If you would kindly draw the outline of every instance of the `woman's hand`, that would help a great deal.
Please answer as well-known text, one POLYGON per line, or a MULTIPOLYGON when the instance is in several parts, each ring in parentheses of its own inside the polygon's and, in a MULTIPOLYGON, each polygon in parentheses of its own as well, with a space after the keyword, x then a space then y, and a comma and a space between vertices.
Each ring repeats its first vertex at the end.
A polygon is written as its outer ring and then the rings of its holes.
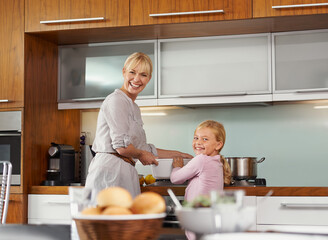
POLYGON ((173 168, 180 167, 180 168, 184 166, 184 164, 183 157, 174 157, 173 160, 172 164, 173 168))
POLYGON ((149 165, 153 164, 157 166, 158 165, 158 161, 157 161, 155 156, 151 153, 146 151, 142 151, 141 156, 140 154, 139 161, 144 165, 149 165))
POLYGON ((184 159, 192 159, 193 157, 193 156, 187 153, 179 152, 179 157, 182 157, 184 159))

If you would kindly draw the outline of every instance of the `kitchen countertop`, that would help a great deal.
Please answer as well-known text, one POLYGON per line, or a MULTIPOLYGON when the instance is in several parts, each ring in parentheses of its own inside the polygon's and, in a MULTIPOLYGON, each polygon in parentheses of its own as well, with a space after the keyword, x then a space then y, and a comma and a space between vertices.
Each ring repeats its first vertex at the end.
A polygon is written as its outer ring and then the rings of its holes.
MULTIPOLYGON (((1 231, 0 239, 13 240, 19 239, 30 240, 71 240, 71 225, 52 225, 44 224, 40 225, 26 224, 0 224, 0 233, 1 231)), ((183 231, 180 229, 177 231, 173 229, 167 229, 165 228, 161 230, 157 239, 160 240, 184 240, 186 239, 183 231)))
MULTIPOLYGON (((328 196, 328 187, 225 187, 224 190, 234 190, 241 189, 245 190, 247 196, 265 196, 270 190, 274 190, 272 196, 328 196)), ((32 186, 29 190, 29 194, 68 194, 68 186, 32 186)), ((141 188, 142 192, 148 191, 152 191, 157 192, 162 195, 168 195, 167 190, 170 187, 177 196, 183 196, 185 191, 185 186, 160 187, 154 186, 145 186, 141 188)))

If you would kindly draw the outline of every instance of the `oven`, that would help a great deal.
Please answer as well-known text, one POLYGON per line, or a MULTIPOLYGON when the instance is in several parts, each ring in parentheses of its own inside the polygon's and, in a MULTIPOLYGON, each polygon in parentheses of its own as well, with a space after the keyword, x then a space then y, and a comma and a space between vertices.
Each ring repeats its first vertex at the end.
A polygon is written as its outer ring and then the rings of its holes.
MULTIPOLYGON (((21 185, 21 111, 8 111, 6 112, 0 112, 0 161, 10 161, 12 165, 12 172, 11 185, 21 185)), ((3 169, 1 164, 0 169, 1 173, 3 169)))
MULTIPOLYGON (((163 196, 164 199, 166 204, 166 216, 163 221, 163 227, 170 228, 180 228, 179 222, 175 213, 175 205, 173 201, 170 196, 163 196)), ((184 198, 183 196, 182 196, 176 196, 182 205, 184 198)))

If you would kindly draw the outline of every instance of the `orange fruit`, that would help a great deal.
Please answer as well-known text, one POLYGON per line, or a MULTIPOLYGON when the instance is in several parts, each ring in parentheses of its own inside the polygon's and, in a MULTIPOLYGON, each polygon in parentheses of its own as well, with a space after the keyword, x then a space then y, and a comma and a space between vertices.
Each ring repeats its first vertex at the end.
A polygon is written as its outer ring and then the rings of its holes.
POLYGON ((145 179, 145 183, 148 185, 154 183, 155 183, 156 179, 150 174, 146 176, 145 179))

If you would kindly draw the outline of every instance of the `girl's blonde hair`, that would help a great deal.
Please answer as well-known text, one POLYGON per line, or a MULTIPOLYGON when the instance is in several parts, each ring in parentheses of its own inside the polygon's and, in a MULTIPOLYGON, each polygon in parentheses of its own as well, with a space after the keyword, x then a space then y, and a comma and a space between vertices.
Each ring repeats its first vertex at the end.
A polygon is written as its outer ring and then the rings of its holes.
POLYGON ((133 69, 137 66, 139 65, 140 67, 140 71, 146 73, 151 77, 153 69, 152 62, 149 56, 141 52, 136 52, 132 54, 126 59, 126 60, 124 64, 124 69, 129 70, 133 69))
MULTIPOLYGON (((224 145, 225 144, 226 134, 224 127, 222 124, 216 121, 212 120, 206 120, 198 125, 195 131, 195 132, 200 129, 203 128, 207 128, 211 129, 215 136, 217 141, 220 142, 222 142, 222 147, 219 149, 218 154, 220 154, 220 152, 224 145)), ((225 158, 224 159, 223 155, 219 155, 221 156, 220 161, 222 162, 223 166, 224 184, 229 185, 231 182, 231 169, 229 164, 225 158)))

